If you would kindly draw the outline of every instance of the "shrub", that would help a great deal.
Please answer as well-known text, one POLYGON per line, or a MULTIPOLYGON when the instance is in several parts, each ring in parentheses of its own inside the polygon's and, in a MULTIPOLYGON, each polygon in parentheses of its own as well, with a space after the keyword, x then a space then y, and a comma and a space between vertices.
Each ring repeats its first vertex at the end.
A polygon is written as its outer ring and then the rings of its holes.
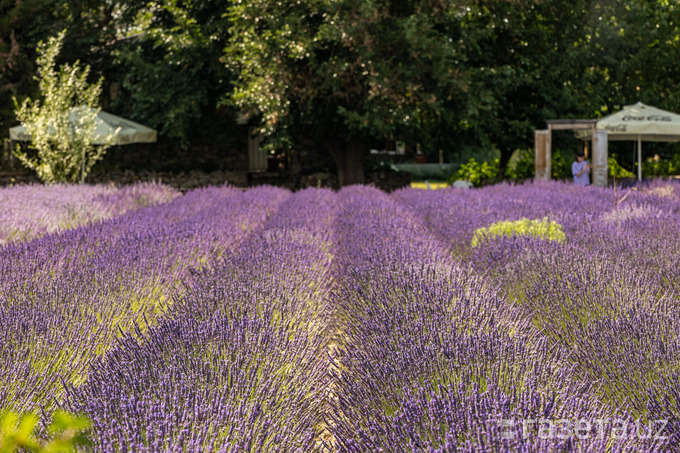
POLYGON ((479 187, 496 179, 498 175, 500 166, 499 159, 496 159, 491 162, 485 162, 479 163, 475 158, 471 158, 466 164, 463 164, 456 174, 450 178, 450 182, 452 183, 457 180, 466 180, 473 184, 475 187, 479 187))
POLYGON ((559 242, 565 241, 566 237, 560 224, 547 218, 540 220, 530 220, 522 217, 522 219, 513 221, 505 221, 497 222, 487 227, 478 228, 474 232, 471 244, 473 248, 481 244, 485 241, 499 237, 524 236, 546 239, 559 242))
MULTIPOLYGON (((523 180, 535 177, 535 155, 533 150, 519 150, 519 155, 517 160, 509 165, 506 171, 506 176, 511 179, 516 179, 523 180)), ((556 179, 566 179, 571 178, 571 163, 566 159, 562 153, 556 150, 551 157, 551 178, 556 179)))
POLYGON ((509 164, 506 170, 506 175, 508 178, 521 180, 533 178, 535 174, 535 160, 534 151, 527 149, 523 150, 520 150, 517 160, 509 164))
POLYGON ((554 179, 567 179, 572 178, 571 166, 572 162, 566 160, 562 153, 556 150, 551 157, 551 177, 554 179))
POLYGON ((42 100, 26 98, 21 105, 14 98, 16 118, 23 124, 31 138, 31 146, 37 150, 37 155, 31 156, 20 149, 16 151, 16 155, 23 165, 35 171, 41 180, 48 183, 82 181, 95 163, 102 158, 113 139, 113 136, 106 137, 104 145, 94 145, 94 134, 97 126, 96 117, 99 111, 97 104, 102 88, 103 78, 94 84, 88 84, 89 66, 81 69, 77 61, 72 65, 62 65, 57 72, 55 62, 61 48, 66 31, 62 31, 58 36, 49 38, 48 43, 41 42, 37 49, 38 79, 42 100))
POLYGON ((651 158, 642 164, 642 170, 645 176, 657 177, 664 176, 670 176, 680 174, 680 154, 676 154, 670 159, 657 159, 651 158))
POLYGON ((608 176, 614 178, 630 178, 636 176, 632 172, 622 167, 618 162, 615 155, 611 155, 608 159, 608 176))

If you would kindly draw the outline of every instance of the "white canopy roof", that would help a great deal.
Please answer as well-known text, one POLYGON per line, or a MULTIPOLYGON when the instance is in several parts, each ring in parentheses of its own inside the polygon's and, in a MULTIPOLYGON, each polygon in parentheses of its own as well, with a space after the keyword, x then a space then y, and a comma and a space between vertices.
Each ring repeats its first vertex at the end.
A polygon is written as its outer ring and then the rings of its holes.
MULTIPOLYGON (((157 133, 155 130, 131 121, 100 110, 97 115, 96 120, 97 124, 95 132, 94 144, 100 145, 107 144, 106 139, 110 134, 114 134, 114 140, 112 144, 117 145, 121 145, 135 143, 149 143, 156 142, 157 138, 157 133)), ((31 137, 27 132, 24 126, 21 125, 10 128, 10 139, 18 141, 30 141, 31 137)), ((77 110, 70 111, 71 116, 78 115, 77 110)))
MULTIPOLYGON (((607 130, 608 134, 608 140, 619 141, 629 140, 656 141, 671 142, 680 141, 680 115, 638 102, 633 105, 626 106, 620 111, 604 117, 597 122, 596 128, 607 130)), ((591 133, 587 130, 580 130, 575 132, 580 139, 590 139, 591 133)))
MULTIPOLYGON (((608 141, 637 141, 637 166, 638 180, 642 180, 642 141, 675 142, 680 141, 680 115, 638 102, 633 105, 626 106, 620 111, 602 118, 596 123, 596 128, 606 130, 608 141)), ((586 140, 590 139, 592 135, 591 131, 583 130, 578 130, 574 132, 577 137, 586 140)))

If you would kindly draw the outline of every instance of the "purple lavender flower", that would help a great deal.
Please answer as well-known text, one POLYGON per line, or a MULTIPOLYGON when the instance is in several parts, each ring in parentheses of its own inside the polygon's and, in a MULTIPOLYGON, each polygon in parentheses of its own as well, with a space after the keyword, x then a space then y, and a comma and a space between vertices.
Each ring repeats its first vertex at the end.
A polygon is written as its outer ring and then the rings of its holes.
POLYGON ((0 246, 0 407, 20 412, 42 408, 47 416, 57 406, 84 413, 94 422, 90 435, 96 451, 311 451, 521 452, 671 451, 680 440, 678 370, 680 320, 680 184, 656 183, 629 191, 555 183, 494 186, 478 190, 396 191, 389 195, 371 187, 353 186, 340 190, 308 189, 294 193, 273 187, 199 189, 162 204, 126 211, 128 200, 143 200, 145 194, 116 192, 86 198, 82 206, 112 205, 110 217, 0 246), (504 237, 471 248, 474 231, 500 221, 547 217, 563 226, 566 239, 560 243, 525 237, 504 237))

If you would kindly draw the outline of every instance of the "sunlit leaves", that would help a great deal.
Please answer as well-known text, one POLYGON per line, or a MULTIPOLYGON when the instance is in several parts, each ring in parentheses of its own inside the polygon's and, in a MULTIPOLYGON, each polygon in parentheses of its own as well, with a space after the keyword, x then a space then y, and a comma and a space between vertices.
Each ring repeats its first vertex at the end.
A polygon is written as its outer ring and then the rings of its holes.
POLYGON ((114 138, 112 134, 103 140, 109 144, 95 145, 96 117, 99 111, 98 103, 101 92, 102 78, 95 84, 88 83, 89 65, 81 69, 79 62, 63 65, 57 70, 55 60, 60 52, 66 31, 62 31, 59 35, 50 38, 47 43, 40 43, 38 50, 38 80, 42 99, 33 100, 26 98, 21 105, 15 100, 17 118, 26 129, 31 138, 31 146, 37 150, 37 155, 32 156, 25 152, 16 152, 19 158, 25 166, 36 171, 41 180, 52 183, 83 180, 94 164, 100 160, 114 138))
POLYGON ((225 16, 229 3, 220 1, 185 2, 172 0, 165 0, 142 5, 128 5, 129 9, 121 20, 127 31, 126 39, 121 39, 112 50, 112 58, 120 78, 121 92, 113 101, 114 105, 123 115, 158 129, 161 137, 177 141, 185 149, 192 142, 220 142, 233 135, 234 124, 233 111, 220 108, 218 104, 224 93, 231 89, 231 77, 229 71, 220 60, 224 44, 228 35, 229 21, 225 16))
POLYGON ((87 417, 71 414, 62 410, 54 412, 52 422, 47 428, 48 440, 40 439, 37 426, 39 418, 34 412, 20 415, 10 412, 0 412, 0 453, 12 453, 16 451, 27 451, 39 453, 74 453, 90 444, 84 434, 91 424, 87 417))
POLYGON ((496 222, 489 226, 476 229, 473 234, 471 246, 476 247, 495 238, 525 236, 560 242, 564 241, 566 237, 560 224, 547 218, 539 219, 523 219, 517 220, 496 222))
POLYGON ((392 10, 390 2, 346 1, 312 1, 281 4, 273 2, 236 3, 230 12, 232 21, 231 41, 226 50, 227 60, 239 77, 232 100, 242 109, 262 114, 263 131, 270 135, 283 132, 290 126, 303 124, 322 128, 320 135, 336 134, 340 137, 394 137, 443 123, 438 99, 456 97, 461 86, 460 74, 451 70, 455 47, 440 30, 447 27, 447 15, 432 15, 433 10, 425 4, 411 10, 392 10))

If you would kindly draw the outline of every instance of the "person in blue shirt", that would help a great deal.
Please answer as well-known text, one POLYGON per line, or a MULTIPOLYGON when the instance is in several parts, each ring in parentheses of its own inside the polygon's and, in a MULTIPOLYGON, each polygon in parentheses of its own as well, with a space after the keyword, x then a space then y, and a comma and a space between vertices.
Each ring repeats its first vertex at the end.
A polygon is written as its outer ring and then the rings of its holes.
POLYGON ((589 173, 591 169, 590 164, 585 158, 583 151, 578 151, 576 157, 576 161, 572 165, 572 172, 574 180, 574 184, 578 186, 586 186, 590 185, 589 173))

